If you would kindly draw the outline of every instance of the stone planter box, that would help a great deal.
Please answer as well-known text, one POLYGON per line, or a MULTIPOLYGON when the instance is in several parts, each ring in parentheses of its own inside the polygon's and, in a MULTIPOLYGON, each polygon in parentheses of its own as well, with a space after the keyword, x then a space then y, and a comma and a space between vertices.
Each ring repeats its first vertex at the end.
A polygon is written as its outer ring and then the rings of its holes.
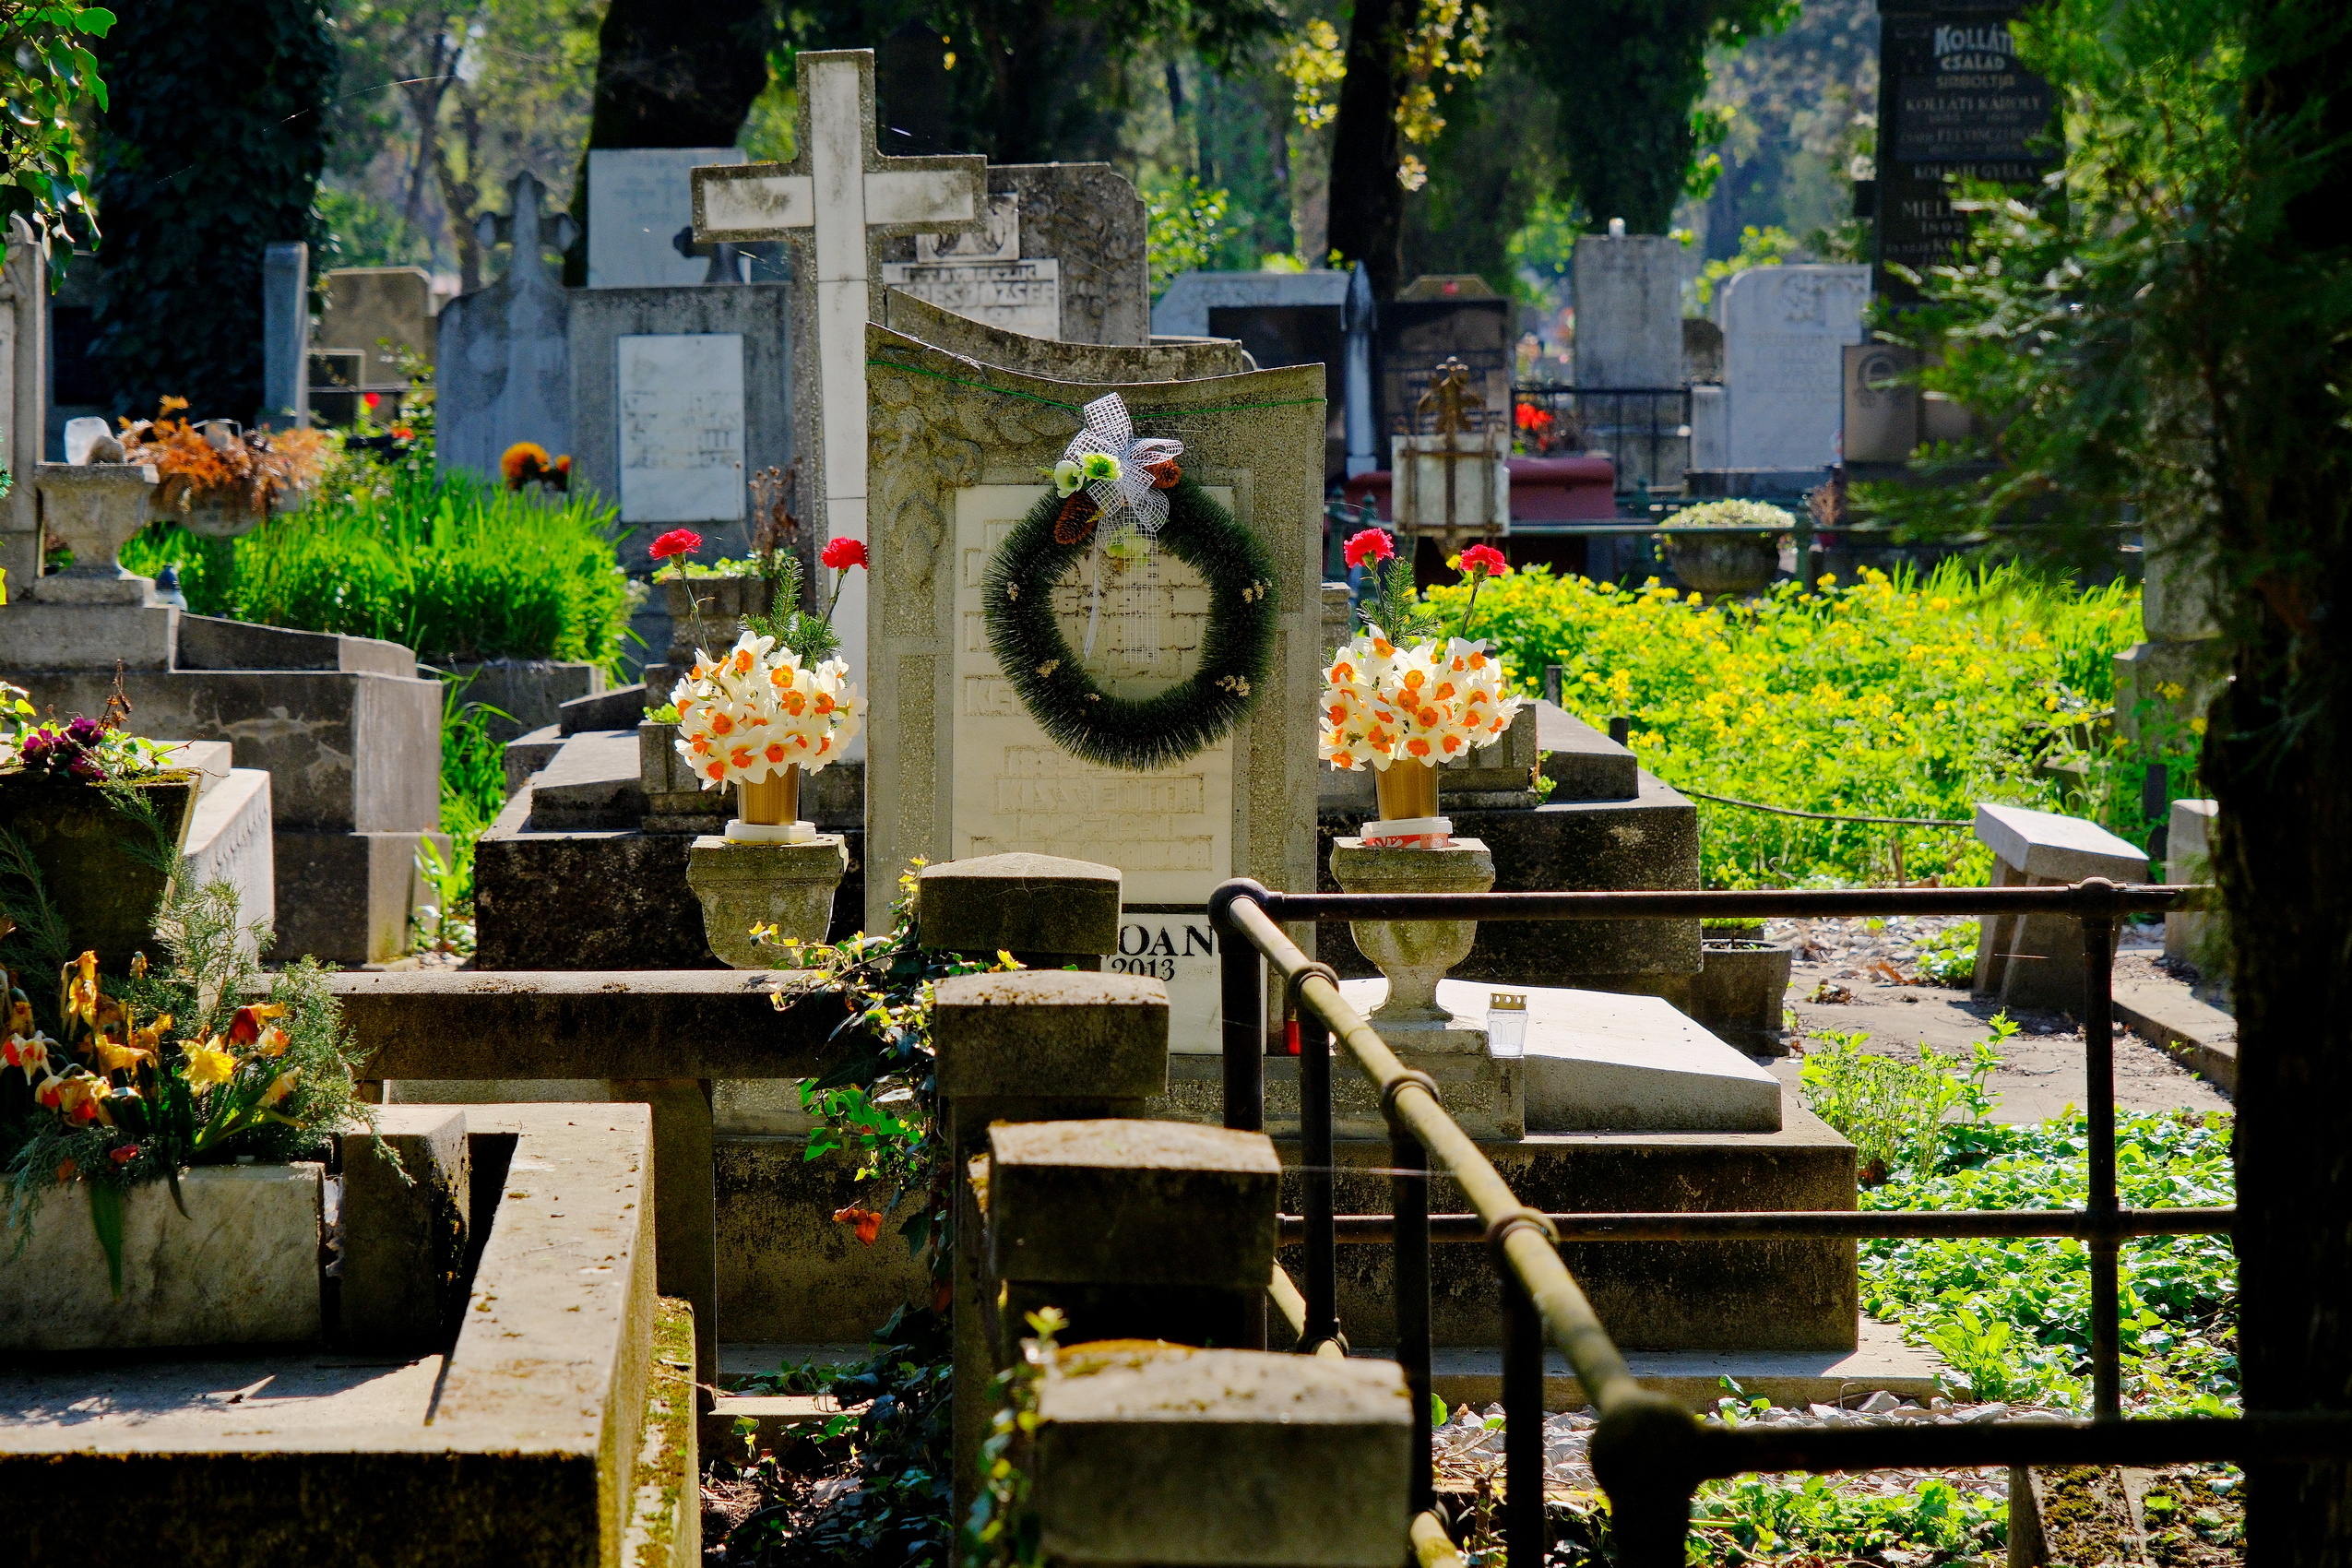
POLYGON ((1703 971, 1692 979, 1692 1016, 1704 1027, 1737 1047, 1752 1053, 1783 1056, 1789 1052, 1783 1028, 1784 999, 1790 978, 1793 954, 1790 948, 1758 940, 1707 938, 1702 942, 1703 971))
MULTIPOLYGON (((34 1210, 23 1249, 0 1268, 0 1353, 311 1343, 321 1337, 321 1165, 206 1166, 183 1173, 180 1185, 187 1214, 184 1218, 164 1182, 147 1182, 129 1191, 124 1202, 123 1291, 118 1299, 111 1289, 107 1261, 92 1228, 86 1184, 48 1191, 34 1210)), ((19 1236, 11 1232, 0 1243, 12 1249, 19 1236)))
MULTIPOLYGON (((0 820, 23 840, 71 937, 74 950, 95 949, 105 974, 125 974, 135 951, 154 946, 153 920, 165 885, 165 873, 127 852, 125 836, 145 831, 96 788, 77 780, 20 773, 0 776, 0 820)), ((156 810, 175 853, 184 848, 201 782, 196 773, 182 771, 137 787, 156 810)))
POLYGON ((715 655, 724 647, 731 647, 741 633, 736 622, 745 614, 766 614, 772 602, 773 584, 761 577, 695 578, 691 583, 665 577, 660 585, 671 623, 671 660, 679 665, 690 664, 697 647, 715 655))

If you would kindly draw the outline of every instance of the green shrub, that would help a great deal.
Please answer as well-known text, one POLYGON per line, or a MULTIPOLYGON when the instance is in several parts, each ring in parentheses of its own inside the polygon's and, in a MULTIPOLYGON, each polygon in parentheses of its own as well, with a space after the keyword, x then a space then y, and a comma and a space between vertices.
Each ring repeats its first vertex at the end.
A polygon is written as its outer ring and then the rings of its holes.
POLYGON ((176 525, 156 524, 122 552, 131 570, 151 575, 168 562, 177 564, 191 610, 264 624, 395 640, 435 663, 498 658, 585 659, 613 669, 624 648, 631 593, 610 540, 613 508, 580 498, 552 504, 456 474, 437 481, 397 470, 371 485, 346 466, 305 511, 276 518, 234 541, 198 540, 176 525))
POLYGON ((1960 921, 1935 935, 1918 951, 1917 972, 1921 978, 1940 985, 1966 988, 1973 982, 1977 949, 1980 939, 1980 922, 1975 921, 1960 921))
POLYGON ((1864 1183, 1882 1181, 1901 1168, 1932 1170, 1944 1157, 1955 1133, 1986 1118, 1994 1104, 1985 1087, 2001 1060, 1995 1048, 2015 1034, 2019 1027, 2002 1013, 1990 1020, 1991 1039, 1978 1043, 1962 1073, 1953 1072, 1954 1062, 1920 1045, 1917 1064, 1862 1050, 1865 1031, 1817 1035, 1831 1043, 1831 1050, 1808 1052, 1800 1068, 1803 1091, 1812 1111, 1854 1144, 1864 1183))
MULTIPOLYGON (((2058 786, 2035 773, 2037 763, 2096 746, 2095 796, 2137 809, 2138 772, 2096 735, 2096 719, 2113 703, 2112 658, 2140 636, 2137 590, 2122 584, 2078 592, 2012 567, 1987 570, 1950 562, 1922 581, 1871 573, 1859 583, 1819 588, 1783 583, 1755 602, 1713 605, 1658 588, 1621 589, 1530 567, 1485 584, 1478 602, 1478 631, 1500 647, 1525 693, 1538 692, 1546 664, 1563 665, 1562 706, 1596 726, 1627 714, 1645 766, 1672 786, 1775 806, 1842 814, 1942 819, 1959 826, 1920 828, 1814 821, 1701 801, 1703 873, 1708 886, 1862 885, 1893 879, 1898 841, 1906 880, 1982 885, 1991 862, 1967 826, 1978 800, 2055 809, 2058 786)), ((1439 587, 1427 596, 1458 624, 1467 590, 1439 587)))

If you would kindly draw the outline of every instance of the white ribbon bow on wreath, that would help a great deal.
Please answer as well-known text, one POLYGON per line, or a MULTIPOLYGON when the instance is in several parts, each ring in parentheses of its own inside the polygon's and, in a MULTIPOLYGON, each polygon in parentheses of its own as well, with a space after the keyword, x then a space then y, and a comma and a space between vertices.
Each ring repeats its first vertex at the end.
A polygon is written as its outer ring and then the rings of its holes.
POLYGON ((1091 603, 1082 657, 1091 657, 1099 618, 1103 556, 1119 524, 1128 521, 1147 543, 1156 540, 1170 513, 1167 488, 1175 482, 1174 460, 1183 450, 1182 442, 1166 438, 1137 438, 1123 398, 1114 392, 1084 406, 1085 428, 1070 441, 1051 473, 1057 493, 1066 499, 1083 489, 1100 512, 1094 528, 1091 603))
POLYGON ((1085 428, 1070 441, 1052 473, 1058 493, 1066 498, 1083 487, 1101 511, 1097 539, 1123 513, 1147 539, 1155 539, 1169 516, 1169 500, 1153 469, 1176 458, 1184 450, 1181 442, 1165 438, 1138 439, 1122 397, 1112 392, 1084 407, 1085 428))

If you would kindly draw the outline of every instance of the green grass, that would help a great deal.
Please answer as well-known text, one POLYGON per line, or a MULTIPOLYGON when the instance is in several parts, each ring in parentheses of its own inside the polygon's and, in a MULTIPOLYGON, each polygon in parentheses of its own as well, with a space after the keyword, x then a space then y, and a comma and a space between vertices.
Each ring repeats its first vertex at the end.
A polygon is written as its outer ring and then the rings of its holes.
POLYGON ((436 663, 501 658, 588 660, 614 671, 625 639, 631 591, 612 549, 613 507, 580 499, 551 503, 456 475, 439 480, 391 469, 373 479, 346 461, 310 508, 272 520, 234 541, 198 540, 176 525, 157 524, 122 551, 125 564, 147 576, 173 562, 192 611, 270 624, 389 639, 436 663))

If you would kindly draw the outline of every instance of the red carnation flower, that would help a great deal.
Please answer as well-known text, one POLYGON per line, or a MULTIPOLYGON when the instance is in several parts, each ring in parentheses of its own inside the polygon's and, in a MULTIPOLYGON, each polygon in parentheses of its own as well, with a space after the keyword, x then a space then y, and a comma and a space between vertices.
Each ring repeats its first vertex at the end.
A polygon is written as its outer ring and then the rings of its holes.
POLYGON ((1377 529, 1367 529, 1352 536, 1344 542, 1343 554, 1347 565, 1351 568, 1359 567, 1368 563, 1392 560, 1396 554, 1395 542, 1386 531, 1377 529))
POLYGON ((690 529, 679 529, 666 532, 654 540, 649 549, 650 557, 658 562, 680 555, 692 554, 703 547, 703 538, 690 529))
POLYGON ((838 537, 830 540, 824 546, 820 558, 825 566, 837 570, 843 570, 852 566, 866 567, 869 564, 867 549, 863 541, 850 537, 838 537))
POLYGON ((1491 544, 1477 544, 1465 550, 1459 559, 1459 567, 1466 575, 1475 576, 1499 576, 1510 574, 1511 568, 1503 553, 1491 544))

